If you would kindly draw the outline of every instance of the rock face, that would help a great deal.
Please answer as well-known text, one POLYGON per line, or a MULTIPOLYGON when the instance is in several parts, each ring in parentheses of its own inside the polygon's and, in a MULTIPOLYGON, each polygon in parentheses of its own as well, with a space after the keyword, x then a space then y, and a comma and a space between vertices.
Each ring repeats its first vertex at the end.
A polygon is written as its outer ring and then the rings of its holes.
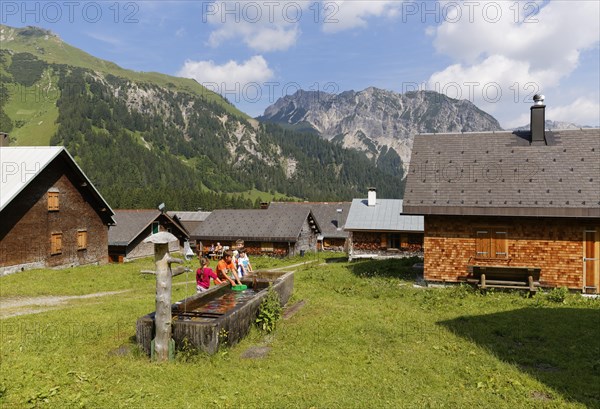
POLYGON ((399 154, 404 166, 408 166, 414 135, 420 133, 434 133, 484 131, 493 131, 502 129, 497 120, 466 100, 455 100, 433 91, 420 91, 401 94, 371 87, 359 92, 347 91, 336 95, 317 91, 299 91, 292 95, 281 98, 265 110, 264 115, 258 118, 262 121, 279 123, 300 130, 317 132, 324 138, 364 152, 371 158, 377 158, 391 148, 399 154))

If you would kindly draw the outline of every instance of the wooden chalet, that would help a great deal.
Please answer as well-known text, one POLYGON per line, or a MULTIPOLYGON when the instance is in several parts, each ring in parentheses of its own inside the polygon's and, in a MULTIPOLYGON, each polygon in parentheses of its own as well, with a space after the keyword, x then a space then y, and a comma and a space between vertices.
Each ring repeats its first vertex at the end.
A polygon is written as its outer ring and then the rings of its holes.
POLYGON ((531 109, 531 132, 508 132, 419 135, 415 137, 404 197, 404 213, 425 216, 425 241, 424 278, 431 282, 455 282, 468 279, 478 272, 512 272, 526 271, 542 286, 552 287, 563 286, 592 293, 598 293, 600 256, 600 129, 563 130, 549 131, 544 129, 544 100, 537 96, 536 103, 531 109))
POLYGON ((155 209, 116 209, 114 218, 115 218, 117 225, 110 228, 108 236, 108 251, 111 262, 123 262, 139 258, 151 256, 154 254, 154 245, 151 243, 143 243, 144 239, 153 234, 163 231, 169 232, 176 236, 179 240, 169 244, 169 251, 172 252, 182 251, 185 243, 189 238, 189 235, 183 226, 176 220, 167 214, 155 209))
POLYGON ((400 258, 423 255, 423 216, 403 216, 403 201, 398 199, 377 199, 375 188, 370 188, 367 199, 354 199, 350 208, 348 217, 346 221, 345 230, 349 232, 349 239, 348 254, 350 260, 361 258, 400 258))
POLYGON ((322 232, 310 208, 299 207, 277 207, 265 209, 225 210, 214 210, 192 235, 193 239, 200 240, 205 249, 218 242, 231 248, 236 248, 236 241, 243 240, 245 248, 248 254, 255 255, 291 256, 316 250, 317 236, 322 232))
POLYGON ((0 185, 0 268, 0 274, 7 274, 33 268, 59 267, 98 263, 105 263, 108 259, 108 226, 114 224, 113 211, 64 147, 0 147, 1 180, 0 185))
POLYGON ((269 209, 278 209, 276 208, 290 209, 294 207, 302 207, 310 209, 321 229, 321 233, 317 238, 317 249, 327 251, 345 251, 347 247, 348 232, 344 230, 344 228, 350 207, 351 202, 273 202, 269 204, 269 209))

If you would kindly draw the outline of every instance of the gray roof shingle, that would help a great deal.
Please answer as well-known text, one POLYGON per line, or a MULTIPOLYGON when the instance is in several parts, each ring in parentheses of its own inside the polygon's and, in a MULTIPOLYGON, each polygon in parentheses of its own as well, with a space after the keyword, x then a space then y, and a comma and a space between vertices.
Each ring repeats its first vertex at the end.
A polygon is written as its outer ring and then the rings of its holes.
POLYGON ((345 227, 346 230, 361 230, 419 232, 424 232, 424 221, 422 216, 408 216, 402 214, 403 208, 403 201, 398 199, 377 199, 375 206, 368 206, 368 199, 354 199, 351 206, 345 227))
MULTIPOLYGON (((192 237, 202 240, 234 240, 241 239, 249 241, 261 241, 278 242, 285 241, 294 242, 298 239, 303 223, 308 217, 315 218, 308 208, 299 207, 289 208, 280 207, 271 209, 246 209, 240 210, 226 209, 213 211, 207 219, 192 233, 192 237)), ((320 230, 317 222, 316 229, 320 230)))
POLYGON ((575 130, 546 131, 548 145, 530 145, 527 133, 510 132, 419 135, 415 137, 404 196, 404 212, 411 214, 454 214, 559 217, 600 217, 600 128, 575 130))
POLYGON ((269 205, 269 209, 282 208, 290 208, 296 206, 307 208, 311 210, 320 228, 324 238, 348 238, 348 232, 344 228, 348 215, 351 204, 351 202, 273 202, 269 205))
MULTIPOLYGON (((190 234, 196 230, 204 221, 210 214, 212 212, 202 211, 168 211, 167 214, 172 218, 179 221, 181 224, 190 234)), ((193 236, 190 237, 193 238, 193 236)))
MULTIPOLYGON (((161 215, 160 211, 156 209, 117 209, 114 218, 116 222, 116 226, 111 226, 109 230, 108 241, 110 246, 127 246, 137 237, 161 215)), ((179 229, 184 236, 188 236, 187 232, 183 231, 179 226, 179 224, 166 214, 162 215, 167 218, 173 225, 179 229)))

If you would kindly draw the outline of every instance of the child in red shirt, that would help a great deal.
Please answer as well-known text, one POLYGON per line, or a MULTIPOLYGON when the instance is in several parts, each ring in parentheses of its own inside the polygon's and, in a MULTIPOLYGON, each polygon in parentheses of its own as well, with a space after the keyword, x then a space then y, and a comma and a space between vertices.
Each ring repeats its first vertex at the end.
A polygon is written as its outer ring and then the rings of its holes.
POLYGON ((212 277, 214 284, 221 284, 221 281, 209 266, 209 260, 203 257, 201 260, 201 267, 196 271, 197 291, 199 293, 207 291, 210 286, 210 280, 212 277))

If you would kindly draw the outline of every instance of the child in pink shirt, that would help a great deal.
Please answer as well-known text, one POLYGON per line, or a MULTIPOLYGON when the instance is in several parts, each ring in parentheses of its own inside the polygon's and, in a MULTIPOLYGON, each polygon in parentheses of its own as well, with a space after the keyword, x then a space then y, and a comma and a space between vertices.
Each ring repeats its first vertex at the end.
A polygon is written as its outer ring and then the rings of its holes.
POLYGON ((199 293, 207 291, 210 286, 210 280, 212 277, 214 284, 221 284, 221 281, 209 266, 209 260, 204 257, 201 260, 201 267, 196 271, 197 291, 199 293))

